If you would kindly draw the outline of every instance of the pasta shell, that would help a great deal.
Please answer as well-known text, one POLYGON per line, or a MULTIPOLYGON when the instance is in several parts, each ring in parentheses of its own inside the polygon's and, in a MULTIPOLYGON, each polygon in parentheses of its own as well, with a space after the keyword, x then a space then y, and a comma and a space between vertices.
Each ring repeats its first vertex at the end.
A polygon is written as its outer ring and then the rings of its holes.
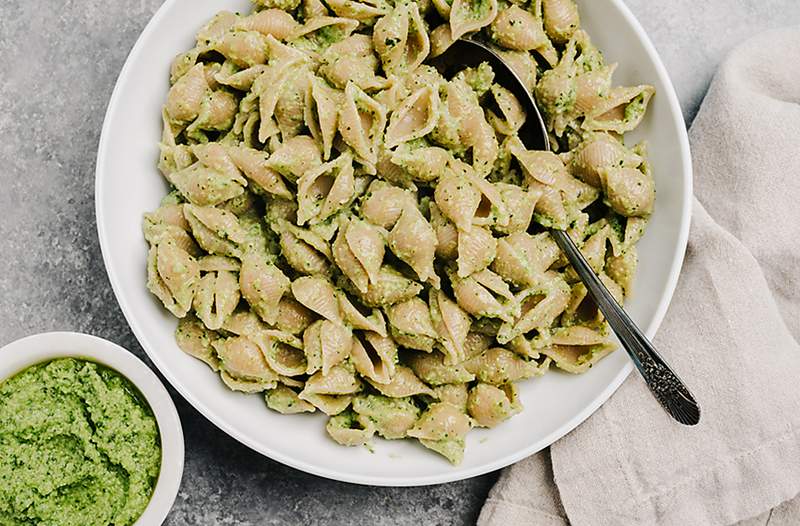
POLYGON ((466 173, 473 186, 481 193, 481 198, 473 219, 473 224, 485 226, 496 225, 502 227, 507 225, 509 221, 509 211, 499 189, 492 183, 469 172, 466 173))
POLYGON ((638 86, 613 88, 604 100, 604 104, 598 104, 586 118, 581 126, 586 130, 593 131, 607 131, 622 134, 631 131, 637 127, 643 118, 650 100, 655 93, 655 89, 647 84, 638 86))
POLYGON ((491 266, 492 270, 505 279, 519 286, 532 286, 539 282, 543 274, 559 257, 560 251, 552 237, 547 233, 543 233, 532 236, 524 232, 518 232, 504 238, 499 239, 497 245, 497 254, 491 266))
POLYGON ((362 338, 356 337, 351 348, 351 360, 359 374, 380 384, 386 384, 390 382, 395 373, 395 365, 397 354, 397 348, 392 339, 380 336, 376 333, 365 332, 362 338))
POLYGON ((436 403, 431 405, 418 421, 413 430, 409 431, 409 436, 413 436, 417 438, 431 440, 454 439, 458 437, 463 438, 469 430, 471 426, 467 415, 459 411, 457 407, 453 405, 444 403, 436 403))
POLYGON ((450 365, 445 363, 445 357, 440 351, 434 351, 430 353, 424 352, 411 351, 403 355, 403 362, 407 364, 422 381, 432 386, 438 386, 450 384, 457 384, 469 382, 475 379, 475 376, 464 368, 461 364, 450 365))
POLYGON ((351 331, 343 326, 327 320, 319 320, 307 328, 303 335, 303 341, 307 362, 306 374, 312 374, 319 370, 326 376, 332 367, 337 365, 349 356, 352 345, 353 337, 351 331))
POLYGON ((605 66, 584 72, 579 72, 576 77, 575 113, 579 115, 594 113, 596 109, 605 103, 605 99, 609 96, 611 87, 611 80, 613 73, 616 68, 616 64, 605 66))
MULTIPOLYGON (((454 43, 456 39, 453 39, 451 29, 449 23, 443 23, 432 30, 429 35, 430 47, 430 57, 434 58, 442 54, 454 43)), ((440 3, 449 6, 444 0, 434 0, 435 5, 440 3)))
POLYGON ((535 208, 537 202, 542 193, 542 189, 524 189, 516 185, 501 183, 494 183, 498 189, 508 211, 509 220, 507 225, 494 225, 495 230, 507 234, 527 231, 532 221, 535 208))
POLYGON ((265 396, 266 402, 269 408, 282 414, 296 414, 306 412, 313 412, 317 409, 313 405, 299 398, 298 394, 293 390, 283 385, 279 385, 274 389, 268 390, 265 396))
POLYGON ((438 121, 440 102, 438 92, 435 88, 424 87, 410 95, 392 114, 385 136, 385 148, 392 148, 402 143, 421 138, 433 131, 438 121))
POLYGON ((609 256, 605 263, 605 273, 622 288, 626 297, 630 295, 638 263, 637 248, 633 246, 628 249, 618 256, 609 256))
POLYGON ((338 365, 331 368, 324 376, 321 371, 316 372, 307 380, 304 388, 300 395, 304 400, 306 395, 314 394, 333 395, 346 395, 356 393, 361 389, 361 385, 353 370, 343 365, 338 365))
POLYGON ((301 273, 309 275, 321 275, 325 276, 330 274, 330 251, 322 238, 312 232, 296 228, 285 228, 280 234, 279 244, 281 248, 281 253, 291 267, 301 273))
POLYGON ((267 162, 268 156, 257 150, 241 146, 227 147, 227 152, 233 162, 242 172, 252 184, 251 189, 262 191, 262 193, 275 195, 284 199, 291 199, 293 195, 286 185, 281 175, 269 167, 267 162))
MULTIPOLYGON (((432 0, 431 2, 434 8, 441 18, 449 21, 450 14, 451 10, 451 6, 452 2, 447 3, 447 0, 432 0)), ((449 32, 449 22, 447 25, 449 32)))
POLYGON ((302 347, 302 343, 293 335, 279 331, 270 330, 262 333, 259 340, 262 344, 263 353, 269 366, 276 372, 281 375, 289 377, 297 376, 305 374, 308 368, 306 357, 302 347))
POLYGON ((577 86, 576 75, 578 71, 575 64, 576 44, 574 38, 568 44, 557 64, 551 69, 544 72, 535 89, 534 94, 544 114, 548 129, 554 132, 556 136, 560 137, 571 119, 577 96, 577 86))
POLYGON ((472 221, 481 201, 481 193, 472 185, 468 179, 452 170, 447 170, 437 184, 434 194, 435 202, 442 215, 454 223, 461 232, 469 232, 472 227, 472 221))
POLYGON ((365 198, 361 204, 360 210, 363 217, 372 224, 385 229, 393 227, 401 215, 403 208, 407 205, 412 206, 416 205, 413 195, 408 191, 376 179, 369 187, 365 198))
POLYGON ((162 109, 162 139, 159 145, 160 153, 158 167, 159 171, 169 180, 172 173, 190 167, 195 160, 189 146, 176 143, 176 134, 180 132, 179 125, 174 125, 171 121, 166 109, 162 109))
POLYGON ((240 296, 239 286, 237 277, 230 271, 219 271, 217 272, 209 272, 200 278, 193 300, 194 309, 197 315, 209 329, 214 330, 221 328, 225 320, 236 308, 239 302, 240 296))
POLYGON ((219 357, 224 371, 234 378, 244 380, 263 382, 272 384, 272 388, 276 387, 278 377, 277 373, 270 368, 265 359, 259 346, 251 340, 245 337, 238 336, 222 340, 218 340, 213 343, 219 357))
POLYGON ((268 58, 266 37, 262 34, 256 31, 250 31, 233 30, 222 33, 217 39, 210 42, 209 47, 240 67, 245 68, 258 64, 265 64, 268 58))
POLYGON ((458 363, 464 360, 465 356, 464 344, 470 328, 471 320, 468 314, 442 292, 431 290, 429 299, 431 318, 434 327, 439 335, 441 345, 445 353, 445 363, 450 365, 458 363))
POLYGON ((446 403, 451 405, 466 413, 467 412, 468 392, 467 383, 459 383, 455 384, 446 384, 438 386, 433 389, 435 397, 442 403, 446 403))
POLYGON ((355 196, 355 182, 351 155, 344 154, 339 157, 305 173, 297 182, 297 190, 298 208, 297 223, 301 225, 308 222, 314 224, 325 220, 348 205, 355 196))
POLYGON ((286 89, 292 85, 292 80, 297 77, 306 75, 305 64, 301 57, 295 57, 285 60, 271 62, 254 82, 251 91, 251 95, 258 97, 258 108, 260 119, 258 138, 260 142, 265 143, 280 131, 275 120, 278 104, 286 89))
POLYGON ((195 120, 200 112, 202 103, 209 89, 205 74, 203 64, 196 64, 173 84, 168 93, 165 110, 171 121, 178 122, 190 122, 195 120))
POLYGON ((446 260, 452 260, 457 258, 458 244, 458 230, 454 224, 449 221, 441 212, 435 202, 430 204, 431 225, 436 233, 437 239, 436 256, 446 260))
POLYGON ((375 174, 375 168, 378 158, 378 152, 384 129, 386 125, 386 109, 367 94, 353 82, 349 82, 346 87, 343 104, 340 110, 338 128, 344 142, 351 147, 356 155, 356 160, 361 163, 369 174, 375 174))
POLYGON ((636 167, 642 164, 643 158, 627 148, 618 140, 611 135, 606 133, 591 134, 587 139, 580 143, 568 156, 568 167, 571 173, 582 181, 595 187, 601 187, 600 170, 613 167, 636 167))
POLYGON ((358 446, 366 444, 371 439, 375 432, 374 426, 367 419, 363 425, 352 411, 347 411, 330 418, 326 426, 326 430, 330 437, 340 445, 351 446, 358 446))
POLYGON ((613 210, 623 216, 646 216, 652 213, 655 200, 655 185, 651 175, 636 168, 608 168, 600 171, 600 175, 607 201, 613 210))
POLYGON ((143 224, 143 232, 146 240, 151 244, 158 244, 164 242, 172 242, 193 256, 198 257, 203 252, 189 233, 191 228, 184 216, 182 204, 164 204, 155 211, 144 215, 143 224))
POLYGON ((171 242, 165 242, 151 247, 148 256, 148 289, 161 300, 165 307, 177 317, 182 318, 188 313, 200 278, 199 266, 196 260, 184 250, 171 242))
POLYGON ((350 405, 354 395, 331 395, 302 393, 302 391, 299 396, 301 399, 309 402, 317 409, 329 416, 334 416, 344 412, 350 405))
POLYGON ((293 334, 299 334, 312 324, 315 318, 313 312, 308 309, 291 297, 283 296, 278 305, 278 314, 275 324, 278 329, 293 334))
MULTIPOLYGON (((487 121, 477 95, 464 76, 460 74, 455 77, 446 85, 446 104, 450 116, 457 116, 459 141, 462 148, 472 149, 472 166, 479 175, 486 176, 491 170, 498 156, 499 148, 496 136, 493 128, 487 121)), ((443 111, 440 119, 444 117, 443 111)))
POLYGON ((206 142, 207 138, 203 131, 225 131, 230 130, 233 125, 238 108, 238 101, 234 95, 224 90, 218 90, 208 93, 200 105, 200 112, 195 120, 186 129, 186 136, 190 138, 202 142, 206 142))
POLYGON ((275 388, 277 386, 277 382, 273 381, 259 380, 247 380, 234 377, 224 370, 220 370, 220 375, 221 379, 227 388, 233 391, 237 391, 250 394, 263 392, 267 390, 275 388))
POLYGON ((382 384, 369 380, 368 381, 371 385, 383 395, 392 398, 403 398, 418 395, 422 395, 435 396, 433 390, 425 384, 415 375, 411 369, 405 366, 397 365, 394 377, 388 384, 382 384))
POLYGON ((545 185, 554 185, 558 180, 556 174, 561 171, 565 170, 564 164, 558 156, 552 152, 542 151, 526 150, 520 141, 516 140, 509 144, 509 150, 513 156, 518 162, 524 173, 529 183, 532 181, 537 181, 545 185))
POLYGON ((480 317, 498 318, 509 322, 513 317, 513 312, 515 305, 513 296, 505 283, 490 271, 481 271, 489 278, 482 283, 472 276, 461 278, 451 277, 453 291, 459 306, 465 311, 473 316, 480 317), (499 292, 492 290, 491 285, 500 288, 499 292), (497 284, 495 278, 499 279, 501 285, 497 284))
POLYGON ((476 376, 479 381, 494 385, 504 385, 511 382, 532 377, 543 373, 537 362, 526 360, 509 350, 498 347, 494 347, 464 363, 464 367, 476 376))
POLYGON ((400 167, 414 181, 425 183, 432 183, 441 177, 445 172, 449 163, 452 161, 453 157, 448 151, 442 148, 434 146, 426 147, 411 147, 407 144, 402 144, 395 149, 391 156, 391 162, 400 167))
POLYGON ((214 80, 220 84, 245 92, 250 91, 254 82, 266 69, 266 65, 257 65, 240 71, 236 66, 231 63, 226 63, 233 65, 230 70, 223 68, 214 75, 214 80))
POLYGON ((337 16, 353 19, 366 23, 371 21, 378 17, 382 16, 388 12, 389 7, 383 0, 329 0, 328 4, 337 16))
POLYGON ((193 67, 197 64, 198 59, 201 53, 205 51, 205 44, 202 44, 176 56, 170 66, 170 85, 173 85, 193 67))
POLYGON ((326 16, 329 14, 326 6, 319 0, 302 0, 302 7, 301 11, 303 15, 303 19, 307 20, 318 17, 326 16))
POLYGON ((338 295, 339 305, 343 318, 347 325, 353 328, 376 333, 384 337, 388 335, 386 328, 385 322, 380 310, 376 309, 372 309, 371 313, 364 312, 364 308, 358 308, 343 292, 338 295))
POLYGON ((422 299, 415 297, 406 301, 393 305, 386 310, 392 336, 398 344, 408 348, 431 352, 439 336, 432 322, 429 307, 422 299))
POLYGON ((568 324, 573 325, 577 324, 598 325, 602 323, 604 319, 595 302, 588 296, 588 292, 584 284, 579 282, 572 287, 569 301, 565 310, 562 316, 563 324, 568 324))
POLYGON ((239 243, 245 242, 245 234, 235 215, 227 211, 211 207, 201 207, 186 203, 183 207, 186 219, 192 228, 192 232, 199 245, 209 252, 223 256, 240 257, 241 253, 239 243))
POLYGON ((534 329, 549 327, 553 322, 566 308, 570 299, 570 288, 560 276, 554 274, 543 284, 541 289, 526 289, 518 294, 516 300, 520 309, 520 315, 518 319, 512 322, 504 323, 497 336, 498 342, 502 344, 511 341, 518 335, 527 333, 534 329))
POLYGON ((250 310, 237 310, 224 321, 221 332, 227 335, 245 336, 254 341, 258 340, 260 336, 268 327, 260 318, 257 314, 250 310))
POLYGON ((336 291, 328 280, 320 277, 300 277, 291 284, 292 293, 296 300, 306 307, 324 318, 341 325, 343 321, 341 317, 336 291))
POLYGON ((353 219, 344 222, 332 247, 334 259, 341 270, 362 293, 366 292, 370 282, 376 282, 383 259, 385 250, 383 238, 377 228, 364 221, 357 219, 353 219))
POLYGON ((385 71, 390 75, 397 74, 403 71, 412 71, 422 63, 428 55, 430 50, 430 43, 427 31, 423 22, 416 2, 400 2, 395 5, 394 9, 376 23, 373 32, 373 46, 380 57, 385 71))
POLYGON ((499 115, 489 111, 486 118, 497 132, 503 135, 512 135, 516 134, 525 122, 527 117, 523 107, 515 96, 508 90, 502 87, 497 84, 493 84, 490 90, 497 107, 500 111, 499 115))
POLYGON ((279 40, 287 40, 291 35, 297 31, 299 25, 292 16, 292 15, 280 9, 269 8, 239 19, 233 26, 236 30, 256 31, 264 35, 270 35, 279 40))
POLYGON ((463 278, 482 270, 489 266, 496 256, 497 242, 488 229, 481 227, 474 227, 468 232, 462 231, 458 233, 458 256, 457 260, 458 272, 458 276, 463 278))
POLYGON ((615 345, 609 341, 607 337, 590 328, 578 326, 574 326, 556 331, 553 336, 553 345, 542 350, 542 353, 552 359, 560 369, 575 374, 579 374, 585 372, 602 358, 607 355, 615 349, 615 345))
POLYGON ((337 130, 338 120, 338 106, 342 97, 341 92, 330 87, 319 77, 313 76, 306 94, 304 110, 304 121, 316 141, 322 144, 323 159, 329 160, 334 138, 337 130))
POLYGON ((322 153, 319 147, 312 137, 300 135, 292 138, 283 143, 268 159, 268 167, 278 172, 293 182, 296 181, 307 172, 318 167, 322 164, 322 153))
POLYGON ((377 433, 387 439, 400 439, 405 437, 409 429, 413 427, 419 417, 420 410, 411 398, 393 398, 377 395, 367 395, 354 398, 352 405, 354 411, 361 419, 371 422, 377 433))
MULTIPOLYGON (((463 412, 451 404, 443 403, 435 403, 430 406, 413 428, 408 431, 408 435, 419 439, 424 446, 441 454, 454 464, 460 463, 463 458, 465 443, 464 439, 471 426, 469 417, 463 412)), ((459 1, 455 0, 454 4, 459 1)))
POLYGON ((362 294, 355 291, 356 295, 365 305, 373 307, 379 307, 391 305, 408 299, 415 296, 423 289, 419 283, 407 278, 392 268, 385 265, 382 266, 376 282, 369 285, 367 292, 362 294))
POLYGON ((290 40, 295 40, 301 37, 305 37, 309 39, 313 39, 317 37, 323 37, 326 41, 328 35, 335 34, 335 39, 340 41, 348 37, 358 26, 358 21, 350 18, 342 17, 319 16, 308 20, 291 36, 290 40))
POLYGON ((307 70, 303 70, 293 76, 282 88, 274 109, 274 119, 284 141, 300 134, 305 125, 305 105, 306 97, 311 81, 312 73, 307 70))
POLYGON ((572 0, 543 0, 543 20, 545 29, 548 35, 555 43, 560 44, 566 43, 573 35, 580 25, 580 20, 576 3, 572 0))
POLYGON ((189 315, 179 320, 175 333, 176 341, 177 345, 183 352, 204 362, 215 371, 219 370, 220 363, 212 344, 215 340, 219 338, 218 334, 208 329, 200 320, 193 316, 189 315))
POLYGON ((528 51, 537 50, 552 45, 546 34, 541 20, 537 19, 532 13, 521 8, 516 5, 512 5, 507 9, 502 10, 493 21, 491 27, 491 36, 493 40, 506 49, 521 51, 528 51))
POLYGON ((439 288, 440 283, 433 267, 437 238, 433 229, 416 206, 407 205, 388 237, 388 242, 392 252, 411 267, 422 281, 429 281, 435 288, 439 288))
POLYGON ((515 385, 511 383, 499 387, 479 382, 470 392, 467 406, 468 412, 478 426, 491 428, 496 426, 522 410, 522 406, 518 398, 515 385))
POLYGON ((199 206, 213 206, 241 195, 247 182, 240 174, 237 168, 230 160, 223 147, 215 143, 202 146, 197 145, 192 148, 193 153, 198 156, 198 161, 185 168, 169 174, 168 179, 189 202, 199 206))
POLYGON ((245 258, 242 263, 239 280, 242 295, 254 311, 267 323, 274 326, 278 316, 278 306, 281 299, 288 291, 290 287, 290 281, 277 266, 267 262, 258 256, 254 255, 245 258))
POLYGON ((367 91, 373 91, 383 89, 388 85, 387 79, 377 76, 377 70, 380 63, 372 48, 372 40, 368 35, 354 34, 328 47, 322 55, 322 63, 318 71, 320 75, 337 88, 344 89, 350 81, 361 89, 367 91))
POLYGON ((455 40, 468 33, 476 31, 492 23, 495 18, 498 14, 498 5, 497 0, 477 1, 479 0, 453 0, 449 14, 449 18, 452 37, 455 40))
POLYGON ((219 12, 197 33, 196 38, 198 45, 205 45, 212 41, 220 39, 226 33, 234 27, 240 18, 235 14, 227 10, 223 10, 219 12))
POLYGON ((537 82, 537 68, 535 60, 529 52, 525 51, 519 51, 496 49, 495 51, 512 70, 529 92, 533 92, 537 82))

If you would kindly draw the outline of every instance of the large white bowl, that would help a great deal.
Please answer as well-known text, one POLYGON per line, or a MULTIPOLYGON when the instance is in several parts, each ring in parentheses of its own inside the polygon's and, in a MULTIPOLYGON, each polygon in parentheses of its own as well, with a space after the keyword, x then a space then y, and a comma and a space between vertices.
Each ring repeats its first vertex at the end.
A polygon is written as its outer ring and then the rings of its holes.
MULTIPOLYGON (((98 152, 96 179, 96 211, 99 237, 109 278, 126 318, 147 353, 174 387, 208 419, 239 441, 281 463, 328 478, 364 484, 399 486, 432 484, 468 478, 506 466, 548 446, 586 419, 613 393, 633 368, 624 351, 615 352, 582 377, 553 373, 520 385, 525 410, 493 431, 477 430, 469 434, 464 462, 456 467, 411 441, 376 441, 374 454, 363 448, 342 448, 326 436, 321 415, 284 416, 267 410, 262 397, 230 392, 204 364, 180 352, 173 339, 175 320, 146 289, 146 247, 140 228, 142 214, 157 207, 168 188, 156 168, 161 125, 160 110, 167 94, 169 64, 175 55, 192 47, 194 34, 218 9, 248 11, 248 0, 167 0, 154 16, 131 51, 109 103, 98 152)), ((677 98, 664 67, 646 34, 621 0, 581 0, 580 4, 583 23, 607 58, 620 64, 614 81, 626 84, 651 83, 658 89, 647 117, 630 140, 648 139, 658 192, 656 209, 649 230, 640 245, 640 267, 634 297, 627 306, 630 313, 652 338, 665 314, 678 277, 686 245, 690 218, 691 166, 688 141, 677 98)), ((679 349, 663 349, 666 355, 679 349)))
POLYGON ((162 523, 169 513, 177 495, 182 478, 184 462, 184 438, 180 419, 171 397, 157 376, 138 358, 118 345, 100 338, 84 334, 69 332, 49 332, 26 337, 0 348, 0 383, 33 365, 61 358, 72 358, 88 360, 108 367, 129 380, 142 394, 153 412, 159 428, 162 451, 160 473, 148 505, 134 526, 150 526, 162 523))

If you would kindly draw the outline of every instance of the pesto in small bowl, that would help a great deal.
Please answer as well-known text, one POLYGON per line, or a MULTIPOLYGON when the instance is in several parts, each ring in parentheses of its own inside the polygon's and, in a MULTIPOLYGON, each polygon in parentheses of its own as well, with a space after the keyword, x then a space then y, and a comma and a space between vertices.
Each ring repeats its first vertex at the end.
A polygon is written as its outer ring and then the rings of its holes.
POLYGON ((127 526, 135 523, 149 503, 159 476, 162 454, 159 430, 154 414, 144 398, 132 383, 115 371, 93 362, 74 358, 60 358, 31 366, 0 384, 0 520, 0 524, 50 524, 62 526, 127 526))

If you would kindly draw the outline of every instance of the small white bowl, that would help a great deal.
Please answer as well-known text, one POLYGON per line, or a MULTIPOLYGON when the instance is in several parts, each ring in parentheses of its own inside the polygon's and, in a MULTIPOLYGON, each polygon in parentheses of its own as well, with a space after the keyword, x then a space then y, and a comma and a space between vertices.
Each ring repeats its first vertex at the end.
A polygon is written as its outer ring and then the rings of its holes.
POLYGON ((184 441, 181 422, 171 397, 155 374, 140 360, 122 347, 103 339, 88 335, 69 332, 50 332, 26 337, 9 344, 0 349, 0 383, 33 365, 59 358, 71 358, 82 359, 98 363, 116 371, 135 385, 144 397, 155 415, 160 433, 162 454, 160 474, 148 506, 135 524, 139 526, 149 526, 162 523, 171 509, 181 483, 184 463, 184 441))

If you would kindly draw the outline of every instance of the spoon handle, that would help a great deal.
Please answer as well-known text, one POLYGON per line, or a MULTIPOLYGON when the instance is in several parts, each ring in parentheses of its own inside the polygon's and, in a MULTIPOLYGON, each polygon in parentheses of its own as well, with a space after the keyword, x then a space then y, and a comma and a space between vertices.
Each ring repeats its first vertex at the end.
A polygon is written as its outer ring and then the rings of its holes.
POLYGON ((696 425, 700 418, 700 408, 690 391, 657 352, 653 345, 644 335, 617 302, 590 266, 568 234, 560 230, 552 230, 551 234, 587 288, 588 292, 595 302, 643 377, 650 391, 668 413, 679 422, 685 425, 696 425))

